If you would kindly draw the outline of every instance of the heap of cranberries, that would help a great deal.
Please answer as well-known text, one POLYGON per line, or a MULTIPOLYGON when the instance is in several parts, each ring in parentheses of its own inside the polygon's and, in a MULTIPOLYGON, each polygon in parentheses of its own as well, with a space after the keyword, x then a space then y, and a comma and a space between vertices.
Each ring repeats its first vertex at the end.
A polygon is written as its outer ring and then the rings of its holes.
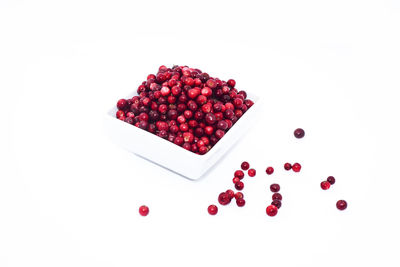
POLYGON ((118 110, 115 116, 119 119, 154 134, 188 150, 197 154, 203 155, 209 151, 253 104, 253 100, 247 99, 247 92, 235 89, 236 82, 232 79, 225 81, 219 79, 199 70, 185 66, 174 66, 170 68, 160 66, 157 74, 149 74, 137 90, 138 95, 128 99, 120 99, 117 103, 118 110))

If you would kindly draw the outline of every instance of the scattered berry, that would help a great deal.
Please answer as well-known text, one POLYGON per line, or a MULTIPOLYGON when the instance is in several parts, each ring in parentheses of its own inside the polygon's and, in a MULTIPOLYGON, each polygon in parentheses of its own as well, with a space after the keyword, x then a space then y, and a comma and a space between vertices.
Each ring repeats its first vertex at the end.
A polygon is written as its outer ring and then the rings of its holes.
POLYGON ((236 198, 234 199, 239 199, 244 197, 244 196, 242 192, 236 192, 234 197, 236 198))
POLYGON ((250 177, 254 177, 256 174, 256 170, 254 169, 250 169, 248 170, 248 174, 250 177))
POLYGON ((343 210, 347 208, 347 202, 344 200, 338 200, 336 204, 336 206, 339 210, 343 210))
POLYGON ((273 200, 271 203, 271 205, 275 206, 279 209, 280 208, 282 204, 281 205, 281 201, 276 199, 277 200, 273 200))
POLYGON ((272 196, 272 200, 282 200, 282 195, 279 193, 274 193, 272 196))
POLYGON ((149 212, 149 208, 147 206, 143 205, 139 207, 139 212, 141 216, 147 216, 149 212))
POLYGON ((273 167, 269 167, 266 169, 266 173, 269 175, 271 175, 274 171, 273 167))
POLYGON ((234 185, 235 184, 240 181, 240 178, 236 177, 234 177, 232 181, 233 181, 234 185))
POLYGON ((323 190, 326 190, 330 188, 330 183, 327 181, 322 181, 320 185, 323 190))
POLYGON ((241 190, 244 188, 244 183, 240 181, 235 184, 235 188, 240 191, 241 190))
POLYGON ((242 179, 244 176, 244 172, 241 170, 237 170, 236 172, 235 170, 234 176, 240 178, 238 179, 242 179))
POLYGON ((333 176, 329 176, 327 179, 327 180, 331 185, 335 184, 335 178, 333 176))
POLYGON ((294 135, 296 138, 300 138, 299 139, 304 137, 305 135, 305 133, 303 129, 299 128, 294 131, 294 135))
POLYGON ((273 205, 269 205, 266 209, 266 211, 267 215, 271 216, 275 216, 278 212, 278 208, 277 207, 273 205))
POLYGON ((272 184, 270 185, 270 189, 272 192, 276 192, 275 193, 280 191, 280 185, 278 184, 272 184))
POLYGON ((228 194, 229 198, 232 199, 233 198, 235 194, 233 190, 229 189, 224 193, 228 194))
POLYGON ((242 170, 248 170, 250 166, 248 162, 247 163, 246 161, 242 163, 241 166, 242 170))
POLYGON ((218 207, 215 205, 209 205, 208 209, 208 213, 211 215, 216 215, 218 211, 218 207))
POLYGON ((292 170, 295 172, 300 172, 301 168, 301 165, 298 163, 294 163, 292 166, 292 170))
POLYGON ((287 170, 288 170, 292 169, 292 165, 289 163, 285 163, 284 165, 284 169, 287 170))
POLYGON ((224 192, 220 193, 220 194, 218 198, 218 202, 222 205, 226 205, 230 203, 231 201, 231 199, 227 193, 224 192))
POLYGON ((237 206, 242 207, 245 205, 245 200, 243 198, 239 198, 237 199, 236 200, 237 206))

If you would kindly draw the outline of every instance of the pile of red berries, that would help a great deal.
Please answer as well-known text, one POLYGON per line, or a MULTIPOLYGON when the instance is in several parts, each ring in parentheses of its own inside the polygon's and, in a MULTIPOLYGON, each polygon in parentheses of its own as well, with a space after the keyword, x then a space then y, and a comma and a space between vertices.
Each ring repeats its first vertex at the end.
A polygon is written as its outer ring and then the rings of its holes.
POLYGON ((137 89, 138 96, 134 96, 130 99, 120 99, 117 103, 116 117, 121 120, 154 134, 188 150, 201 155, 207 153, 254 103, 247 96, 246 92, 235 88, 236 82, 232 79, 225 81, 212 77, 198 69, 190 68, 186 66, 174 66, 170 68, 160 66, 157 74, 149 74, 144 82, 137 89))

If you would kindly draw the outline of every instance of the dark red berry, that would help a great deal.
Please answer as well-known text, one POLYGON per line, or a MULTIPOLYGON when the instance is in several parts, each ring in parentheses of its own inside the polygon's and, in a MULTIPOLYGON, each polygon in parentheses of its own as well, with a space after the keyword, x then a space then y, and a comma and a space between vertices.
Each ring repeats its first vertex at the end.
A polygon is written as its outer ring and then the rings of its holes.
POLYGON ((330 183, 327 181, 322 181, 320 185, 323 190, 326 190, 330 188, 330 183))
POLYGON ((331 185, 335 184, 335 178, 333 176, 329 176, 327 179, 327 180, 331 185))
POLYGON ((215 205, 209 205, 208 209, 208 213, 211 215, 216 215, 218 212, 218 207, 215 205))
POLYGON ((222 205, 226 205, 230 203, 231 201, 231 199, 227 193, 224 192, 220 193, 220 194, 218 198, 218 202, 222 205))
POLYGON ((270 189, 272 192, 276 192, 275 193, 280 191, 280 185, 278 184, 272 184, 270 185, 270 189))
POLYGON ((274 171, 273 167, 267 167, 266 172, 268 175, 271 175, 274 171))
POLYGON ((296 129, 294 132, 294 136, 297 138, 303 138, 305 134, 304 130, 300 128, 296 129))
POLYGON ((288 170, 292 169, 292 165, 289 163, 285 163, 284 165, 284 169, 287 170, 288 170))
POLYGON ((229 189, 224 193, 228 194, 228 196, 232 199, 233 198, 235 194, 233 190, 229 189))
POLYGON ((282 195, 279 193, 274 193, 272 196, 272 200, 282 200, 282 195))
POLYGON ((234 176, 240 178, 238 179, 243 179, 244 175, 244 172, 241 170, 237 170, 236 172, 235 170, 234 176))
POLYGON ((241 166, 242 170, 248 170, 250 166, 248 162, 244 161, 246 162, 242 162, 241 166))
POLYGON ((236 192, 234 197, 236 198, 234 199, 239 199, 244 197, 244 196, 242 192, 236 192))
POLYGON ((266 211, 267 215, 271 216, 275 216, 278 212, 278 208, 277 207, 273 205, 269 205, 266 209, 266 211))
POLYGON ((256 174, 256 170, 254 169, 250 169, 248 170, 248 174, 250 177, 254 177, 256 174))
POLYGON ((280 200, 276 199, 277 200, 273 200, 271 203, 271 205, 273 205, 277 207, 279 209, 281 206, 282 205, 280 200))
POLYGON ((336 206, 339 210, 343 210, 347 208, 347 202, 344 200, 338 200, 336 204, 336 206))
POLYGON ((301 165, 298 163, 294 163, 292 166, 292 170, 295 172, 300 172, 301 168, 301 165))
POLYGON ((143 205, 139 207, 139 212, 141 216, 147 216, 149 212, 149 208, 147 206, 143 205))
POLYGON ((124 99, 120 99, 117 103, 117 108, 120 110, 125 110, 128 106, 128 102, 124 99))
POLYGON ((245 200, 243 198, 240 198, 236 199, 237 206, 239 207, 243 207, 245 204, 245 200))
POLYGON ((244 183, 240 181, 236 183, 235 184, 235 188, 240 191, 241 190, 244 188, 244 183))

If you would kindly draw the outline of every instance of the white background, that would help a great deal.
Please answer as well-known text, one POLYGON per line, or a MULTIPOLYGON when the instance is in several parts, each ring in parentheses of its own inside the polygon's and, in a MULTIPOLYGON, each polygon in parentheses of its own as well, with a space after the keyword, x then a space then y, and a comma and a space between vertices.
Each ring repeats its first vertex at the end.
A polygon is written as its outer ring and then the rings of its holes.
POLYGON ((400 266, 399 257, 399 147, 400 35, 400 2, 395 0, 365 1, 119 1, 16 1, 0 0, 0 17, 1 163, 0 168, 0 266, 323 266, 400 266), (134 91, 147 74, 155 72, 162 65, 183 64, 199 68, 223 79, 236 78, 237 87, 263 96, 266 104, 262 120, 219 163, 207 176, 196 182, 189 181, 118 148, 107 139, 102 128, 102 116, 122 97, 134 91), (259 171, 254 179, 246 178, 244 193, 247 204, 241 209, 234 204, 220 208, 217 216, 208 216, 207 205, 215 203, 218 193, 232 187, 233 173, 245 159, 259 171), (268 187, 273 182, 281 183, 284 204, 275 218, 267 217, 264 211, 271 197, 268 187), (285 161, 302 163, 304 169, 298 174, 283 171, 282 165, 285 161), (329 175, 335 176, 338 182, 327 191, 322 191, 318 184, 329 175), (335 208, 336 201, 343 198, 349 202, 348 210, 341 212, 335 208), (306 129, 306 138, 299 140, 293 138, 293 130, 298 127, 306 129), (137 211, 140 204, 147 204, 151 210, 148 217, 140 217, 137 211), (275 166, 275 173, 268 177, 264 171, 267 166, 275 166))

